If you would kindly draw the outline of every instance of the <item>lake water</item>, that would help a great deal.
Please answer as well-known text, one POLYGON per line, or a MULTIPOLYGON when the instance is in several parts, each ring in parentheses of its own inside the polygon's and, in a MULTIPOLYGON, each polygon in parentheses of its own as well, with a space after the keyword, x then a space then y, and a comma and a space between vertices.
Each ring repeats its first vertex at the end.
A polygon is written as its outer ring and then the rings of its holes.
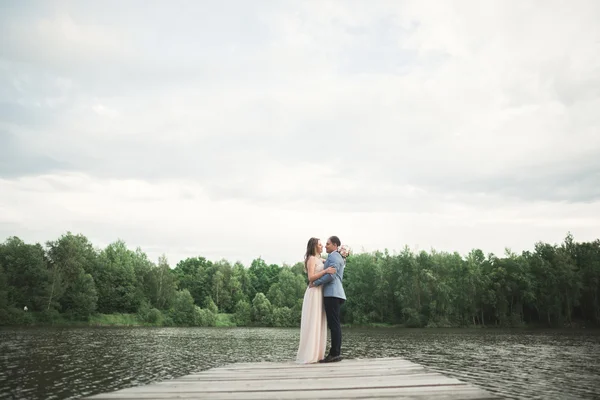
MULTIPOLYGON (((0 330, 0 398, 54 399, 61 398, 74 398, 167 379, 234 362, 289 361, 294 359, 299 337, 299 329, 245 328, 35 328, 0 330)), ((402 357, 479 386, 507 398, 521 399, 600 398, 600 331, 554 331, 435 329, 382 329, 344 329, 343 355, 347 358, 402 357)))

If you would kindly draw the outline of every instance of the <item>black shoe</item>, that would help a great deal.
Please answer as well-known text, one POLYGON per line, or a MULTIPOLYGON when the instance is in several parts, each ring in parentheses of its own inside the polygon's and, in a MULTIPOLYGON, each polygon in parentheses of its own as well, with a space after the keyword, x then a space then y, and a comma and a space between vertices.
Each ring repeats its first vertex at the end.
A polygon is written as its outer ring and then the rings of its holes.
POLYGON ((340 356, 336 356, 328 355, 328 356, 324 358, 325 359, 319 361, 319 363, 323 363, 338 362, 342 360, 342 357, 340 356))
POLYGON ((333 361, 331 360, 335 357, 330 356, 332 355, 331 354, 327 355, 324 359, 320 360, 319 359, 319 363, 328 363, 333 361))

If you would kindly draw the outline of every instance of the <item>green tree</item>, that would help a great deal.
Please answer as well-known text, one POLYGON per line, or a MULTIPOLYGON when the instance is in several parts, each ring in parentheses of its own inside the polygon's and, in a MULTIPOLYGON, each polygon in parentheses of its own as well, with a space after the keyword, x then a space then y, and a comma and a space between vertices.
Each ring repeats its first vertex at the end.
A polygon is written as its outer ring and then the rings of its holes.
POLYGON ((294 264, 290 269, 295 275, 297 275, 305 277, 306 274, 304 269, 305 267, 304 262, 298 262, 294 264))
POLYGON ((266 326, 271 326, 273 321, 273 314, 272 312, 273 308, 270 302, 263 293, 257 293, 252 303, 252 319, 254 323, 259 325, 266 326))
MULTIPOLYGON (((402 320, 408 327, 418 327, 424 325, 423 317, 421 314, 424 293, 422 288, 421 277, 423 273, 420 263, 412 252, 406 247, 399 255, 395 261, 396 267, 400 272, 395 283, 395 291, 401 310, 402 316, 402 320)), ((423 251, 419 256, 421 260, 428 256, 423 251)))
MULTIPOLYGON (((172 271, 164 254, 154 265, 140 248, 130 251, 121 240, 100 251, 93 248, 86 237, 68 232, 58 239, 47 243, 47 252, 38 244, 27 244, 15 237, 8 238, 0 247, 0 323, 31 324, 37 322, 55 322, 59 311, 72 318, 84 319, 96 311, 106 313, 136 313, 143 322, 170 325, 215 326, 218 311, 235 314, 234 319, 237 325, 278 326, 299 326, 307 281, 302 261, 290 266, 267 265, 261 258, 254 260, 247 270, 240 262, 233 265, 224 260, 213 263, 201 257, 182 259, 172 271), (24 313, 23 305, 36 312, 24 313)), ((600 241, 577 243, 569 233, 562 244, 536 243, 533 250, 517 254, 507 250, 503 256, 485 255, 481 250, 473 250, 464 257, 456 253, 431 251, 414 253, 406 247, 398 254, 392 255, 387 251, 349 255, 343 282, 348 299, 342 310, 342 321, 354 324, 387 323, 418 327, 485 325, 514 326, 535 322, 557 327, 600 324, 600 241)))
POLYGON ((236 305, 241 301, 248 301, 251 297, 252 285, 249 272, 247 271, 241 263, 236 263, 233 268, 231 281, 229 286, 230 290, 230 294, 232 303, 236 305))
POLYGON ((583 319, 590 321, 600 326, 600 239, 593 242, 587 243, 573 243, 566 247, 575 263, 579 272, 577 281, 581 282, 580 299, 579 303, 583 319))
POLYGON ((98 264, 92 274, 93 278, 96 283, 98 294, 98 311, 104 313, 122 312, 129 313, 135 313, 144 300, 139 291, 137 285, 138 282, 135 274, 134 263, 136 256, 134 252, 128 249, 123 241, 119 240, 111 244, 101 251, 98 264))
POLYGON ((184 289, 176 292, 175 298, 172 309, 171 314, 173 322, 177 325, 185 325, 192 326, 197 325, 198 316, 197 306, 195 306, 193 298, 188 290, 184 289))
POLYGON ((207 296, 204 303, 206 304, 206 309, 207 309, 214 314, 217 314, 218 312, 218 307, 215 302, 214 302, 210 296, 207 296))
POLYGON ((253 290, 249 294, 250 298, 254 298, 257 293, 267 293, 272 285, 276 283, 279 273, 280 267, 273 264, 267 266, 266 262, 260 258, 253 260, 249 269, 250 278, 253 290))
POLYGON ((0 326, 3 325, 8 324, 9 320, 8 306, 8 285, 6 276, 3 268, 0 263, 0 326))
POLYGON ((213 269, 213 263, 207 260, 203 257, 197 257, 193 258, 188 258, 179 262, 173 272, 174 272, 178 282, 179 289, 187 289, 193 297, 196 304, 202 305, 207 296, 211 295, 211 287, 209 284, 209 270, 213 269))
POLYGON ((226 260, 222 260, 214 265, 214 271, 211 276, 212 288, 211 292, 212 298, 215 302, 219 310, 226 312, 232 312, 233 310, 234 304, 232 304, 232 298, 231 281, 233 273, 232 267, 226 260))
POLYGON ((379 297, 375 290, 381 278, 381 274, 380 265, 377 261, 377 255, 365 254, 361 254, 353 257, 352 262, 349 261, 344 271, 344 285, 348 301, 346 307, 346 315, 351 323, 360 325, 372 322, 381 322, 380 307, 378 303, 379 297))
POLYGON ((76 318, 86 320, 96 311, 98 297, 94 281, 91 275, 84 272, 85 271, 80 271, 79 275, 69 287, 62 300, 63 308, 67 310, 66 313, 76 318))
POLYGON ((296 322, 292 319, 292 311, 290 308, 283 306, 285 307, 274 307, 273 310, 272 322, 274 327, 291 327, 296 326, 296 322))
POLYGON ((235 310, 234 320, 237 326, 249 326, 252 321, 252 307, 247 301, 243 300, 239 300, 236 305, 235 310))
POLYGON ((4 268, 8 289, 8 303, 18 308, 22 308, 26 306, 32 311, 41 311, 46 309, 50 295, 50 275, 47 261, 44 250, 40 244, 26 244, 20 239, 16 237, 10 237, 0 247, 0 263, 4 268))
POLYGON ((287 269, 282 269, 278 277, 277 282, 271 285, 268 291, 267 297, 272 305, 276 307, 286 307, 290 309, 294 307, 298 298, 302 298, 307 286, 306 280, 303 277, 293 274, 288 267, 287 269))
MULTIPOLYGON (((47 242, 50 273, 50 293, 47 310, 54 304, 59 303, 59 308, 64 312, 69 312, 74 306, 80 309, 73 314, 77 314, 84 309, 95 310, 96 304, 86 304, 83 309, 73 303, 73 299, 86 297, 86 293, 76 292, 81 290, 88 291, 92 287, 95 291, 93 279, 89 283, 85 276, 86 272, 93 271, 98 261, 98 256, 92 245, 84 235, 76 235, 68 232, 57 240, 47 242)), ((94 294, 90 299, 98 297, 94 294)))
POLYGON ((169 308, 174 300, 177 288, 176 283, 176 275, 172 272, 165 254, 158 258, 158 266, 152 266, 147 272, 147 276, 145 280, 146 296, 149 300, 152 306, 160 310, 165 310, 169 308))
POLYGON ((195 310, 194 325, 199 326, 206 327, 215 326, 216 322, 217 314, 208 309, 202 309, 195 305, 195 310))
MULTIPOLYGON (((150 301, 149 293, 151 285, 152 273, 156 266, 153 262, 149 260, 147 254, 143 252, 141 248, 138 247, 134 252, 130 251, 129 252, 133 269, 133 273, 135 278, 134 283, 134 290, 130 295, 138 310, 143 302, 150 301)), ((158 258, 160 263, 162 257, 165 259, 162 261, 168 265, 168 261, 164 255, 158 258)))

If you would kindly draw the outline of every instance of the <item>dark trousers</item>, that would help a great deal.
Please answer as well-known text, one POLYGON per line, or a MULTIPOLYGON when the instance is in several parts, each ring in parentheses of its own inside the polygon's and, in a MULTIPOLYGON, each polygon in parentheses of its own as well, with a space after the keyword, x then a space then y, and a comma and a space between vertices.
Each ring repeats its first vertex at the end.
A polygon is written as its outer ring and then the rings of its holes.
POLYGON ((331 334, 331 346, 329 355, 334 356, 339 356, 341 353, 341 348, 342 336, 340 320, 340 310, 341 306, 344 302, 344 300, 336 297, 324 297, 324 305, 328 324, 331 334))

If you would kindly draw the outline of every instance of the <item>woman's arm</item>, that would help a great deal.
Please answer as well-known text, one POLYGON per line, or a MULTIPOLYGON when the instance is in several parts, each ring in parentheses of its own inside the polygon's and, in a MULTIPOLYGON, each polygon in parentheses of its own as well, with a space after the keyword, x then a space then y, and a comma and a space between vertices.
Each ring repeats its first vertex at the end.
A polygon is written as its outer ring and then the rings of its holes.
POLYGON ((311 283, 316 280, 329 273, 332 274, 336 272, 335 268, 331 267, 315 273, 316 262, 316 258, 313 256, 311 256, 308 261, 307 266, 308 276, 310 284, 311 283))

